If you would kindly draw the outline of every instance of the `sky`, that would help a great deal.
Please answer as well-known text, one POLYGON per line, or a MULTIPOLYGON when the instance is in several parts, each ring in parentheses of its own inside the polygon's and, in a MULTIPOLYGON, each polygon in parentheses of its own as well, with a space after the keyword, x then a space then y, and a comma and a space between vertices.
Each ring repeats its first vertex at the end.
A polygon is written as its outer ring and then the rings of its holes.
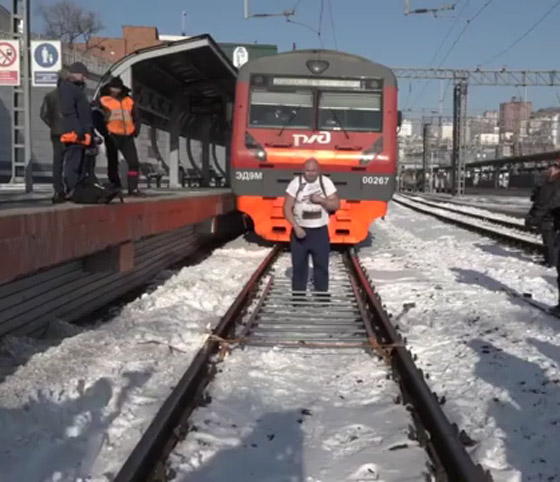
MULTIPOLYGON (((560 0, 410 0, 411 8, 432 8, 455 3, 455 9, 436 18, 432 15, 404 15, 405 0, 249 0, 251 13, 276 13, 295 7, 296 13, 292 20, 306 26, 286 22, 284 17, 256 18, 244 19, 243 0, 95 0, 74 0, 86 8, 98 11, 106 28, 102 34, 106 36, 120 36, 122 24, 156 26, 161 34, 181 34, 182 11, 187 11, 186 35, 209 33, 219 42, 262 43, 278 45, 280 51, 291 50, 294 42, 297 48, 333 48, 360 55, 391 67, 433 67, 466 68, 481 65, 516 41, 552 7, 558 5, 537 28, 506 54, 487 64, 484 68, 545 69, 559 69, 557 27, 560 22, 560 0), (320 38, 319 31, 321 3, 324 7, 320 38)), ((439 97, 442 90, 445 94, 443 115, 451 115, 453 88, 436 80, 411 82, 402 78, 399 82, 399 106, 408 117, 422 115, 439 108, 439 97)), ((499 108, 499 102, 507 101, 513 96, 524 97, 524 88, 473 87, 469 89, 468 109, 470 115, 499 108)), ((560 88, 527 88, 527 98, 537 108, 560 105, 560 88)), ((40 18, 33 14, 33 26, 36 31, 41 28, 40 18)), ((35 3, 52 3, 53 0, 41 0, 35 3)))

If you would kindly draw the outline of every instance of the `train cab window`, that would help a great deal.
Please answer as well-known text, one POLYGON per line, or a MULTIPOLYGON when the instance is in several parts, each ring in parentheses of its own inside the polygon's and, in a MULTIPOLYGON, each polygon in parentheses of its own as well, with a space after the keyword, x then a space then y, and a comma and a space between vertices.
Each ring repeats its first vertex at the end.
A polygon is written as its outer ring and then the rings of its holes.
POLYGON ((259 91, 254 90, 251 94, 251 105, 249 119, 249 127, 260 128, 274 128, 301 129, 311 129, 313 124, 313 95, 310 91, 292 92, 281 92, 259 91))
POLYGON ((381 132, 382 126, 381 94, 369 93, 346 93, 322 92, 320 96, 319 105, 319 130, 336 130, 381 132))

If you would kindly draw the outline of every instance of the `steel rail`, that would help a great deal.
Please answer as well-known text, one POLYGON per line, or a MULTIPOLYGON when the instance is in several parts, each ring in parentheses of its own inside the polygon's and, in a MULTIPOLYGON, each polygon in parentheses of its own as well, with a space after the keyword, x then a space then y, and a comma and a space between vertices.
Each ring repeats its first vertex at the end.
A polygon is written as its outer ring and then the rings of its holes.
MULTIPOLYGON (((527 250, 541 252, 543 248, 542 242, 538 241, 533 241, 525 238, 521 235, 517 236, 500 231, 492 229, 486 226, 473 224, 466 221, 446 216, 414 204, 417 201, 408 200, 406 201, 395 198, 392 199, 396 203, 418 212, 432 216, 438 219, 467 229, 467 230, 474 231, 505 242, 522 247, 527 250)), ((470 216, 469 214, 461 213, 466 217, 470 216)), ((437 209, 447 210, 447 209, 438 207, 437 209)))
POLYGON ((458 482, 481 482, 492 481, 490 473, 484 471, 480 465, 476 465, 468 454, 460 439, 458 430, 456 425, 450 423, 440 406, 437 398, 427 384, 421 371, 416 367, 411 354, 403 344, 403 340, 391 322, 380 301, 379 297, 375 294, 355 251, 349 254, 351 271, 358 281, 372 314, 369 318, 375 325, 374 330, 382 336, 381 344, 389 344, 393 345, 389 355, 403 390, 410 398, 410 402, 419 416, 421 424, 429 432, 429 440, 436 451, 438 460, 443 466, 449 481, 458 482))
MULTIPOLYGON (((517 230, 530 233, 532 231, 524 225, 510 221, 493 217, 489 215, 487 215, 463 211, 456 207, 442 206, 441 204, 446 203, 446 201, 433 201, 425 199, 417 199, 407 194, 400 193, 400 196, 412 202, 414 202, 446 211, 466 216, 475 219, 479 219, 487 222, 506 227, 510 229, 517 230)), ((475 207, 476 206, 462 205, 467 207, 473 207, 479 209, 484 209, 475 207)), ((457 204, 457 206, 462 206, 457 204)))
POLYGON ((159 463, 178 438, 177 427, 181 425, 195 408, 200 394, 212 377, 210 359, 212 355, 216 353, 220 345, 219 340, 224 339, 233 328, 242 315, 248 301, 261 280, 275 260, 281 250, 280 245, 276 245, 259 266, 196 355, 188 369, 164 403, 115 478, 113 482, 135 482, 146 481, 158 468, 159 463))

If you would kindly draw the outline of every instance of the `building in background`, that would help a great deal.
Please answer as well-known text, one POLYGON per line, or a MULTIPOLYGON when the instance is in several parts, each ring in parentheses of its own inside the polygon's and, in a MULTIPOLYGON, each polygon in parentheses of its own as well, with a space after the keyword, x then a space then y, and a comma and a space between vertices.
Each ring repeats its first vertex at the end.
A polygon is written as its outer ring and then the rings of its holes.
MULTIPOLYGON (((189 39, 189 36, 160 34, 156 27, 132 26, 122 26, 122 37, 93 37, 86 43, 74 43, 74 48, 81 52, 86 52, 90 55, 100 58, 112 64, 133 52, 139 49, 158 45, 169 42, 174 42, 189 39)), ((237 68, 247 61, 264 56, 274 55, 278 54, 278 46, 269 44, 220 43, 219 46, 237 68)))

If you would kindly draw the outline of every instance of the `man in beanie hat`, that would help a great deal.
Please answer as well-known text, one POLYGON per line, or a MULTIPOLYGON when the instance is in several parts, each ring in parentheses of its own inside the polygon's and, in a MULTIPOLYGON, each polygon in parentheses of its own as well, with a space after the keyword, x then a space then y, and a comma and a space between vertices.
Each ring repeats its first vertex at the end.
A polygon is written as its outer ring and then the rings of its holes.
POLYGON ((134 139, 139 135, 141 124, 136 106, 130 94, 130 89, 126 87, 120 77, 114 77, 104 88, 104 93, 99 100, 105 114, 106 127, 115 148, 107 148, 108 170, 109 178, 112 183, 120 187, 120 180, 118 172, 118 154, 117 150, 121 152, 128 165, 128 191, 130 196, 145 196, 138 188, 139 172, 139 161, 134 139))
POLYGON ((60 82, 59 91, 59 101, 63 122, 64 133, 60 138, 65 145, 64 160, 64 181, 67 194, 74 190, 77 185, 87 173, 84 163, 85 155, 85 148, 91 143, 93 128, 91 109, 85 93, 85 82, 88 71, 85 65, 79 61, 70 66, 67 77, 60 82))

